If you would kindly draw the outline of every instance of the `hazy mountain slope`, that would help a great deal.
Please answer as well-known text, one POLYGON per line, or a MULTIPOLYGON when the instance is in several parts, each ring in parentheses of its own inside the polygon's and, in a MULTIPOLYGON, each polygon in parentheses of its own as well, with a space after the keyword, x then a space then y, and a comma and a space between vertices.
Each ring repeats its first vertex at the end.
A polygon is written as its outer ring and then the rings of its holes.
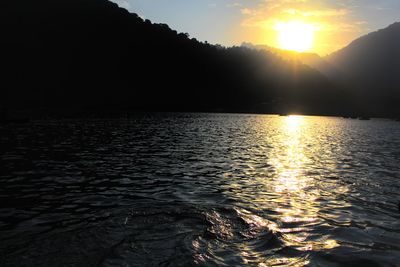
POLYGON ((335 67, 319 55, 315 53, 303 52, 299 52, 284 50, 272 47, 265 45, 255 45, 246 42, 241 45, 244 47, 250 48, 258 50, 265 50, 270 52, 280 57, 285 60, 290 61, 298 61, 315 69, 323 74, 327 77, 333 80, 344 80, 343 74, 335 67))
POLYGON ((387 28, 371 33, 356 40, 346 47, 326 57, 329 62, 338 68, 350 78, 358 87, 359 94, 373 101, 374 105, 381 106, 375 108, 383 108, 387 109, 388 105, 394 110, 398 104, 400 96, 400 23, 394 23, 387 28))

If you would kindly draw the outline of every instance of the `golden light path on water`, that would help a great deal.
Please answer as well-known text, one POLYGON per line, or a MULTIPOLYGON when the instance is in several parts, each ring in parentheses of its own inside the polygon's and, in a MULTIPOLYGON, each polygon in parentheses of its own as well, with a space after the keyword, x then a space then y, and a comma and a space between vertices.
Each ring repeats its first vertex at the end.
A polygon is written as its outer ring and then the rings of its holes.
POLYGON ((319 215, 334 210, 338 207, 342 208, 348 205, 337 199, 338 195, 346 193, 346 186, 336 184, 336 181, 324 181, 323 171, 336 169, 335 161, 327 149, 326 138, 335 133, 323 132, 318 126, 320 122, 329 123, 329 118, 307 117, 293 115, 284 117, 275 117, 273 123, 268 125, 258 121, 255 137, 259 146, 252 149, 253 159, 243 178, 232 179, 235 175, 227 175, 226 178, 232 180, 227 191, 230 196, 239 202, 243 202, 243 207, 256 210, 263 210, 265 215, 258 213, 260 216, 238 210, 238 214, 244 220, 258 227, 270 230, 284 242, 283 246, 298 251, 302 256, 287 256, 271 251, 271 256, 267 258, 246 243, 242 243, 239 248, 244 262, 248 259, 254 259, 250 263, 255 263, 259 266, 272 266, 279 265, 302 266, 310 263, 308 252, 325 251, 341 246, 338 242, 332 238, 328 231, 323 233, 316 228, 323 227, 324 219, 319 215), (260 171, 260 166, 264 166, 263 171, 260 171), (335 191, 330 191, 331 187, 335 191))
MULTIPOLYGON (((318 189, 310 190, 315 182, 311 176, 306 175, 305 170, 305 166, 309 160, 303 144, 305 138, 313 138, 312 134, 307 132, 306 119, 301 116, 292 115, 287 117, 283 125, 286 129, 285 133, 282 137, 281 143, 284 144, 284 155, 280 157, 273 158, 271 162, 275 167, 277 171, 277 177, 275 181, 275 192, 280 193, 283 202, 289 204, 291 208, 279 208, 275 209, 281 214, 281 221, 288 223, 295 223, 312 224, 318 222, 318 216, 319 208, 314 204, 319 196, 320 198, 318 189)), ((308 241, 308 233, 302 233, 301 229, 275 229, 285 234, 285 239, 290 246, 297 246, 301 250, 309 250, 330 249, 339 246, 335 240, 331 239, 308 241)))
MULTIPOLYGON (((278 151, 274 151, 271 155, 277 155, 269 162, 274 166, 277 175, 274 184, 275 192, 281 195, 280 203, 285 203, 287 207, 277 207, 276 210, 280 215, 280 220, 286 224, 294 223, 304 225, 312 225, 318 223, 318 216, 319 208, 314 202, 320 197, 318 187, 313 186, 316 182, 313 177, 305 174, 306 166, 310 160, 308 156, 310 150, 317 154, 317 150, 310 149, 306 151, 304 146, 306 138, 314 138, 314 140, 318 140, 316 136, 307 131, 307 119, 302 116, 292 115, 286 117, 282 125, 283 129, 283 133, 280 137, 278 151), (309 189, 315 187, 314 191, 309 189)), ((329 249, 340 246, 334 239, 327 239, 308 241, 309 234, 301 228, 278 228, 272 229, 283 234, 287 246, 291 246, 304 251, 311 250, 329 249)), ((308 263, 307 260, 298 262, 300 266, 308 263)), ((287 263, 297 260, 291 259, 286 259, 287 263)), ((318 147, 319 143, 313 143, 314 146, 318 147)))

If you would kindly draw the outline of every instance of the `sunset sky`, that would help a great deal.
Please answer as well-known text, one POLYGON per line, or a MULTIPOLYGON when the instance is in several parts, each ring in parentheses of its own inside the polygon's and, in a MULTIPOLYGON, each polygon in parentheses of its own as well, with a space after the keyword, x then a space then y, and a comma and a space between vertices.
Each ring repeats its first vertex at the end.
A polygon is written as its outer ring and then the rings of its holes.
POLYGON ((292 49, 311 51, 324 55, 328 54, 346 45, 356 38, 369 32, 386 27, 396 21, 400 21, 400 0, 394 0, 309 0, 113 0, 121 6, 133 12, 137 13, 142 17, 158 23, 167 23, 172 28, 182 32, 186 32, 199 40, 228 46, 233 45, 239 45, 243 42, 251 42, 255 44, 264 44, 281 48, 290 48, 290 42, 297 37, 289 34, 298 29, 305 29, 305 33, 301 31, 297 36, 309 35, 313 43, 305 46, 304 43, 311 40, 303 40, 303 45, 292 49), (298 26, 282 32, 283 28, 294 24, 298 26))

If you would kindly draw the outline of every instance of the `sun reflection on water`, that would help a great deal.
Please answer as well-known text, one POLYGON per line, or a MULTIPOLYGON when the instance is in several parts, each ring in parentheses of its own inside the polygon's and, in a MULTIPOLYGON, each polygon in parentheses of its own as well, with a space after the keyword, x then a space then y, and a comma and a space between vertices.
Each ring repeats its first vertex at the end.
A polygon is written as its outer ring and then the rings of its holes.
POLYGON ((326 238, 316 239, 313 237, 311 242, 311 233, 305 230, 305 225, 314 225, 318 224, 320 220, 318 216, 320 209, 319 205, 315 204, 320 194, 317 188, 315 178, 306 174, 307 164, 312 164, 309 156, 318 151, 314 148, 318 148, 322 144, 316 143, 317 138, 313 139, 313 147, 307 146, 307 138, 313 138, 312 134, 307 126, 307 119, 302 116, 292 115, 285 118, 281 125, 281 133, 275 144, 275 150, 271 153, 270 164, 274 167, 276 174, 274 181, 274 190, 280 197, 277 199, 278 205, 275 210, 278 214, 279 228, 275 230, 283 234, 284 239, 288 246, 292 246, 301 251, 331 249, 340 245, 334 240, 326 238))
POLYGON ((331 133, 320 131, 319 123, 327 123, 328 118, 310 117, 292 115, 284 117, 275 117, 274 120, 269 119, 267 123, 261 120, 254 123, 256 141, 251 139, 252 144, 256 142, 257 146, 251 147, 245 152, 253 156, 250 161, 247 157, 245 169, 236 168, 234 172, 225 173, 224 177, 228 183, 224 188, 227 195, 246 209, 262 211, 259 217, 243 216, 243 212, 238 213, 239 217, 246 221, 245 217, 249 219, 248 225, 254 225, 258 228, 272 231, 282 243, 282 247, 290 248, 297 252, 289 257, 284 254, 272 253, 267 256, 258 256, 260 252, 251 246, 244 246, 239 249, 243 259, 251 258, 256 262, 271 266, 282 264, 294 266, 303 266, 309 263, 308 252, 331 250, 340 246, 339 242, 333 239, 330 233, 317 230, 326 223, 323 215, 339 206, 344 207, 344 203, 337 199, 338 194, 345 194, 347 187, 328 180, 323 177, 329 169, 336 169, 334 156, 327 151, 326 136, 331 136, 331 133), (334 192, 327 191, 327 188, 334 188, 334 192))
POLYGON ((270 162, 277 172, 277 181, 275 184, 275 191, 280 193, 289 192, 297 192, 302 193, 302 189, 306 184, 306 179, 302 174, 303 166, 307 160, 302 147, 302 132, 304 123, 304 117, 295 115, 285 117, 285 120, 282 125, 282 132, 279 137, 275 146, 274 156, 270 162))
POLYGON ((295 131, 299 129, 304 120, 304 118, 303 116, 295 115, 291 115, 286 117, 285 123, 288 129, 288 131, 295 131))

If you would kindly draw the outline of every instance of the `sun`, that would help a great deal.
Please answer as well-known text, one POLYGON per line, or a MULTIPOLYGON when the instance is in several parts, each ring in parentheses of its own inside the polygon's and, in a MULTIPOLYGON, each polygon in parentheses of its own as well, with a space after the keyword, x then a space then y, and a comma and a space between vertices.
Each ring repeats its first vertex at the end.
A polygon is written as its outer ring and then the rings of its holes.
POLYGON ((290 22, 278 23, 276 24, 275 29, 278 33, 278 44, 281 49, 290 50, 299 52, 303 52, 311 50, 313 46, 314 36, 314 32, 315 30, 313 25, 304 22, 298 21, 288 21, 290 22))

